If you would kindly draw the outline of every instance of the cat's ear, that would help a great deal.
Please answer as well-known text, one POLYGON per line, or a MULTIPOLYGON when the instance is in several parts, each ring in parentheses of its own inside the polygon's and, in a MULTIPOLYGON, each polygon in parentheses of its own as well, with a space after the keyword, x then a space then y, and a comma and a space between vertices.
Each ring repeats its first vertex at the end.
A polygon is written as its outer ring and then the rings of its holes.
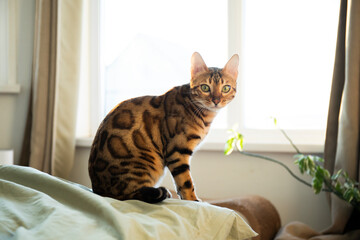
POLYGON ((198 75, 208 70, 208 69, 204 61, 201 56, 198 52, 194 52, 192 55, 191 60, 191 79, 193 79, 198 75))
POLYGON ((238 54, 234 54, 230 59, 225 66, 222 71, 228 75, 230 75, 235 81, 237 78, 238 72, 239 58, 238 54))

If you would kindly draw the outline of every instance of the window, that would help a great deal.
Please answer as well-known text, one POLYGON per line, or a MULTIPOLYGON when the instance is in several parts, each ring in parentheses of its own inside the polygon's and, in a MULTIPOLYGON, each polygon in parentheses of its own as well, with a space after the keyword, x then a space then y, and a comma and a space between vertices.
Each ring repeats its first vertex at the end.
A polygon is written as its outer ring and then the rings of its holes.
POLYGON ((276 0, 272 1, 260 0, 244 1, 241 6, 241 25, 238 29, 241 33, 239 50, 241 58, 240 74, 239 78, 241 91, 238 100, 239 111, 234 117, 239 124, 242 131, 253 150, 290 150, 291 148, 279 131, 275 130, 270 117, 276 117, 279 121, 281 127, 285 129, 302 151, 322 151, 324 141, 330 90, 333 70, 340 0, 328 0, 276 0))
MULTIPOLYGON (((175 86, 186 84, 190 79, 190 57, 194 51, 200 51, 208 66, 224 66, 227 61, 228 40, 227 17, 227 3, 216 0, 191 0, 177 1, 159 0, 155 1, 141 0, 126 1, 108 0, 103 2, 101 19, 103 28, 101 43, 101 56, 103 63, 103 109, 102 116, 106 115, 115 105, 124 100, 143 95, 159 95, 164 93, 175 86), (206 6, 206 12, 201 10, 206 6)), ((222 113, 215 124, 219 127, 226 123, 226 114, 222 113)))
POLYGON ((94 61, 96 66, 91 68, 95 73, 91 76, 99 76, 92 87, 95 98, 91 108, 97 113, 92 116, 94 133, 99 122, 111 108, 121 101, 136 96, 161 94, 174 86, 187 83, 190 78, 190 56, 195 51, 200 52, 208 66, 222 67, 233 53, 240 54, 238 86, 238 96, 217 118, 203 148, 222 149, 227 136, 226 130, 237 124, 244 135, 248 150, 267 150, 286 151, 290 149, 285 139, 272 126, 270 116, 275 116, 302 151, 321 151, 324 138, 335 49, 339 6, 339 0, 276 0, 272 1, 260 0, 243 1, 235 0, 224 1, 220 0, 174 1, 161 0, 151 1, 141 0, 127 1, 107 0, 96 6, 99 25, 97 29, 98 41, 94 46, 100 46, 97 53, 99 62, 94 61))
POLYGON ((17 0, 0 0, 0 93, 20 93, 20 85, 16 83, 16 59, 17 51, 16 53, 17 43, 17 0))
POLYGON ((283 128, 294 129, 324 129, 326 122, 335 51, 339 5, 339 1, 314 0, 298 1, 277 0, 275 1, 244 1, 244 19, 242 55, 244 60, 242 67, 244 110, 244 124, 246 128, 267 128, 272 127, 270 123, 266 118, 270 116, 277 116, 283 124, 283 128))

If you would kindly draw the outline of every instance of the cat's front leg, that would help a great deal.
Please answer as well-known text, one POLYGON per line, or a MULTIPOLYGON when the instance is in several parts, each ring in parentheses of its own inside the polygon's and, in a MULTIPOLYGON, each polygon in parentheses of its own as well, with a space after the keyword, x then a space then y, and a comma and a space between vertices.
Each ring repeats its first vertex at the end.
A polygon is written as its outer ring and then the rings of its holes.
POLYGON ((177 193, 180 197, 181 199, 186 200, 200 201, 201 200, 197 198, 192 178, 190 172, 189 158, 183 158, 177 158, 170 160, 169 160, 167 165, 171 173, 176 185, 177 193))

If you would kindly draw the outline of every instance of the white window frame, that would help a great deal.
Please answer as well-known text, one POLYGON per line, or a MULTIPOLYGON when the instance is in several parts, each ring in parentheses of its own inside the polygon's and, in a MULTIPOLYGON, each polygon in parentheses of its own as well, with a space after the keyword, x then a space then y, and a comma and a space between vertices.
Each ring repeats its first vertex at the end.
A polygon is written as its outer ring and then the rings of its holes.
POLYGON ((18 26, 17 28, 18 4, 18 0, 0 0, 0 19, 1 17, 0 26, 0 79, 0 94, 16 94, 20 92, 20 86, 17 82, 16 66, 17 62, 17 34, 18 26))
MULTIPOLYGON (((241 116, 243 116, 242 99, 242 92, 241 64, 242 58, 241 54, 242 44, 242 12, 243 0, 228 0, 228 16, 229 20, 228 31, 229 35, 228 54, 230 58, 234 53, 238 53, 240 57, 239 76, 237 82, 239 91, 236 97, 228 107, 228 129, 238 124, 238 131, 244 135, 244 150, 248 151, 267 152, 294 152, 294 150, 286 139, 278 129, 248 129, 244 127, 241 116)), ((90 44, 91 48, 90 59, 90 74, 91 78, 90 91, 91 95, 90 102, 90 137, 77 138, 77 146, 90 146, 94 135, 103 117, 101 114, 103 111, 103 84, 100 80, 102 75, 100 64, 102 64, 100 51, 101 31, 100 21, 101 1, 95 0, 91 0, 90 7, 91 24, 90 31, 90 44)), ((323 152, 325 130, 300 130, 293 129, 285 131, 302 152, 313 153, 318 153, 323 152)), ((203 144, 200 146, 199 150, 208 150, 223 151, 225 143, 230 134, 225 129, 212 129, 203 144)))
MULTIPOLYGON (((241 74, 243 65, 241 63, 243 58, 241 54, 243 45, 242 30, 242 18, 243 0, 228 0, 228 11, 229 23, 228 28, 229 49, 228 53, 229 57, 238 52, 240 58, 239 71, 239 76, 237 80, 238 90, 237 96, 229 106, 228 113, 228 125, 230 129, 233 126, 238 126, 238 130, 244 137, 244 150, 248 151, 269 152, 293 152, 295 151, 289 143, 287 139, 282 135, 281 131, 274 126, 274 129, 257 129, 245 128, 242 116, 244 111, 242 103, 244 102, 243 97, 242 78, 241 74)), ((323 152, 324 142, 325 130, 316 130, 304 129, 298 130, 294 129, 286 130, 286 132, 302 152, 317 153, 323 152)), ((206 143, 202 147, 202 149, 209 150, 223 150, 225 142, 229 135, 225 129, 221 130, 215 129, 210 132, 206 143)))

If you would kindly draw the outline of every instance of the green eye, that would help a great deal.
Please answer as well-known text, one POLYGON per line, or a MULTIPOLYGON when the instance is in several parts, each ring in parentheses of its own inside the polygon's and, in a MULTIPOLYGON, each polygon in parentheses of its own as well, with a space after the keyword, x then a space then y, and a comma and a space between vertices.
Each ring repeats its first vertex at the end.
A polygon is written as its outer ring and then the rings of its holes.
POLYGON ((205 92, 209 92, 210 91, 210 87, 208 85, 204 84, 203 84, 200 86, 202 91, 205 92))
POLYGON ((222 92, 227 93, 230 91, 231 87, 229 85, 225 85, 222 89, 222 92))

